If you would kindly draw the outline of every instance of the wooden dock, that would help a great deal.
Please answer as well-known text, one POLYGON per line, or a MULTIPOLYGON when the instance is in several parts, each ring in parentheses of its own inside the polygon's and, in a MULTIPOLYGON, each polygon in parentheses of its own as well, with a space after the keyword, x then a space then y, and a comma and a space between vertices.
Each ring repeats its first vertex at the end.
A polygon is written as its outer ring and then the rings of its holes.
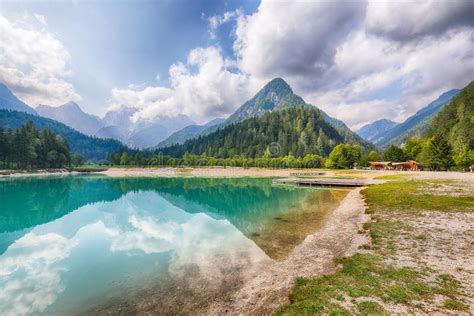
POLYGON ((357 187, 366 186, 366 185, 383 183, 384 181, 377 180, 363 179, 339 178, 285 178, 281 179, 277 179, 273 180, 273 184, 289 184, 299 186, 311 186, 334 187, 357 187))

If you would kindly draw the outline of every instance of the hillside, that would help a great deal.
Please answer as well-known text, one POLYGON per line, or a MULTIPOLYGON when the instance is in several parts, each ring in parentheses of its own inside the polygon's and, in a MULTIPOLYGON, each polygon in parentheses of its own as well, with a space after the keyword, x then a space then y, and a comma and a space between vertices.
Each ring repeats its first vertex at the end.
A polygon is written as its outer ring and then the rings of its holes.
POLYGON ((365 125, 356 131, 357 134, 368 141, 375 142, 381 137, 389 130, 394 127, 397 123, 393 121, 386 119, 382 119, 373 122, 369 124, 365 125))
POLYGON ((178 144, 183 144, 187 140, 195 137, 200 134, 205 130, 211 127, 220 125, 226 121, 219 118, 211 121, 203 125, 190 125, 172 134, 164 140, 159 143, 155 148, 161 148, 170 146, 178 144))
POLYGON ((251 158, 263 156, 269 150, 268 154, 276 156, 292 154, 299 157, 309 154, 327 155, 338 144, 344 142, 344 138, 338 133, 336 129, 324 120, 319 110, 313 107, 301 106, 293 106, 281 110, 269 112, 261 116, 248 119, 242 122, 230 125, 208 135, 189 140, 183 144, 160 149, 161 153, 176 157, 182 157, 185 153, 198 154, 205 154, 216 157, 225 158, 240 155, 251 158))
POLYGON ((28 114, 23 112, 14 111, 0 110, 0 126, 6 129, 16 129, 25 123, 31 120, 36 127, 40 129, 49 128, 54 132, 58 134, 68 141, 70 148, 73 153, 82 155, 87 160, 97 162, 106 159, 108 154, 113 151, 118 152, 124 148, 124 145, 118 141, 110 139, 101 139, 85 135, 59 122, 50 119, 35 115, 28 114))
MULTIPOLYGON (((282 78, 275 78, 266 84, 256 95, 246 102, 240 107, 222 123, 211 126, 203 130, 197 129, 190 129, 187 131, 183 131, 181 141, 208 135, 229 125, 239 123, 247 119, 257 117, 273 111, 283 109, 289 107, 300 106, 317 109, 320 111, 324 120, 335 128, 344 139, 344 143, 361 144, 365 150, 370 150, 375 148, 371 143, 365 140, 350 130, 343 122, 332 117, 323 111, 312 105, 306 103, 300 96, 296 95, 288 84, 282 78)), ((172 144, 166 140, 166 145, 172 144)))
POLYGON ((381 147, 387 147, 392 144, 399 145, 403 143, 410 138, 416 136, 421 136, 424 131, 428 128, 433 117, 447 104, 451 101, 451 99, 459 93, 459 89, 453 89, 444 93, 437 99, 426 106, 407 119, 402 123, 396 125, 385 133, 373 143, 381 147))
POLYGON ((20 100, 9 90, 7 86, 1 83, 0 84, 0 110, 5 110, 18 111, 25 112, 31 114, 37 114, 35 110, 20 100))
POLYGON ((81 109, 77 103, 73 102, 69 102, 58 107, 54 107, 46 105, 39 105, 36 109, 39 115, 48 118, 55 120, 73 128, 80 132, 91 136, 95 134, 99 129, 103 127, 103 123, 99 117, 86 113, 81 109))
POLYGON ((462 89, 456 97, 435 116, 424 136, 428 137, 438 135, 446 138, 448 142, 454 150, 455 155, 460 153, 467 145, 467 149, 473 151, 474 149, 474 80, 462 89))

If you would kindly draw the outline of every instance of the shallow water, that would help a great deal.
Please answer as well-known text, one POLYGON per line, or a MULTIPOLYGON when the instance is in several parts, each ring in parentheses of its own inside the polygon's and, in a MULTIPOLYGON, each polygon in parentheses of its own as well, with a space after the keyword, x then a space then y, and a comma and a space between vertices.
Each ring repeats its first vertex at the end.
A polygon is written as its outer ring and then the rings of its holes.
POLYGON ((154 305, 153 310, 181 312, 190 306, 203 304, 239 287, 252 267, 276 260, 284 260, 305 237, 318 229, 345 195, 344 191, 306 189, 271 185, 271 179, 241 178, 237 179, 195 178, 114 178, 85 176, 77 177, 29 178, 0 181, 0 310, 2 315, 71 314, 108 311, 110 306, 125 305, 128 312, 151 309, 137 303, 140 299, 154 305))

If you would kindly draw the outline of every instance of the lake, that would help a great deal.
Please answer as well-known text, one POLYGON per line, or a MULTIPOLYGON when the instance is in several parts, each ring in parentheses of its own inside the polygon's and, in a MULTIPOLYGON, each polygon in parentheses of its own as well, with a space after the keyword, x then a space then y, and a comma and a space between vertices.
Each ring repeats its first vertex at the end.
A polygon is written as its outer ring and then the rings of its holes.
POLYGON ((0 310, 2 315, 51 315, 105 313, 120 307, 128 313, 140 311, 191 312, 238 289, 250 276, 250 272, 276 261, 283 261, 306 236, 318 230, 348 192, 340 190, 298 188, 287 186, 272 186, 271 179, 245 178, 112 178, 99 176, 70 176, 12 179, 0 179, 0 310))

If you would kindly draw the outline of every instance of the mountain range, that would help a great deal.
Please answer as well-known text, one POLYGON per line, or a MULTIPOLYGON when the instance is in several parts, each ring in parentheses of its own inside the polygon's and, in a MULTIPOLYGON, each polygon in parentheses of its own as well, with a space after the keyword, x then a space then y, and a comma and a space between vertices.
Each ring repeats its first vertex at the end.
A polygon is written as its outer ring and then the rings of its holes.
POLYGON ((137 148, 142 149, 152 147, 182 128, 196 123, 184 115, 179 115, 175 117, 160 117, 153 120, 133 122, 130 118, 139 110, 135 108, 125 107, 121 108, 107 112, 102 121, 103 127, 96 132, 95 136, 103 138, 112 138, 120 140, 125 144, 133 148, 137 148))
POLYGON ((440 95, 438 98, 427 105, 408 118, 403 122, 398 124, 387 120, 379 120, 364 126, 357 131, 359 135, 372 142, 379 147, 385 148, 391 145, 401 145, 406 142, 410 138, 423 135, 429 127, 435 115, 441 111, 460 91, 459 89, 452 89, 440 95))
POLYGON ((175 132, 185 127, 195 123, 186 116, 182 115, 175 117, 162 117, 150 121, 135 123, 131 121, 131 117, 139 110, 135 108, 124 107, 107 112, 103 119, 97 116, 89 114, 83 111, 78 104, 72 101, 57 107, 41 104, 34 109, 20 100, 4 85, 0 83, 0 109, 24 112, 31 114, 35 114, 58 121, 82 133, 87 135, 105 139, 112 138, 120 141, 130 147, 142 149, 154 146, 175 132))
POLYGON ((52 119, 58 121, 75 129, 78 131, 87 135, 93 135, 104 125, 101 119, 97 116, 85 113, 82 110, 77 103, 73 102, 69 102, 58 107, 54 107, 46 105, 40 105, 36 108, 36 112, 41 116, 52 119))
POLYGON ((203 129, 201 128, 179 132, 182 137, 178 138, 166 139, 158 145, 155 149, 162 148, 171 144, 181 144, 190 139, 208 135, 218 130, 230 125, 240 123, 247 119, 258 117, 270 112, 296 106, 315 108, 319 110, 324 120, 335 128, 342 137, 346 143, 361 144, 365 149, 374 148, 371 143, 365 140, 353 132, 341 121, 331 117, 328 114, 314 106, 306 103, 300 96, 296 95, 288 84, 282 78, 275 78, 269 82, 253 97, 247 101, 232 114, 223 122, 219 124, 214 124, 203 129))
POLYGON ((386 119, 380 119, 364 126, 356 131, 357 134, 365 139, 374 143, 380 138, 389 130, 394 127, 397 123, 393 121, 386 119))
POLYGON ((276 78, 268 83, 252 98, 246 102, 222 123, 199 131, 196 135, 181 144, 157 149, 164 154, 179 156, 187 152, 195 154, 206 154, 218 157, 225 158, 235 155, 242 155, 248 157, 258 157, 263 155, 270 144, 275 143, 279 148, 279 155, 293 154, 300 157, 309 154, 327 155, 337 144, 344 143, 359 144, 366 151, 376 149, 373 145, 354 133, 341 121, 334 119, 316 107, 306 103, 300 96, 296 95, 288 84, 282 78, 276 78))

